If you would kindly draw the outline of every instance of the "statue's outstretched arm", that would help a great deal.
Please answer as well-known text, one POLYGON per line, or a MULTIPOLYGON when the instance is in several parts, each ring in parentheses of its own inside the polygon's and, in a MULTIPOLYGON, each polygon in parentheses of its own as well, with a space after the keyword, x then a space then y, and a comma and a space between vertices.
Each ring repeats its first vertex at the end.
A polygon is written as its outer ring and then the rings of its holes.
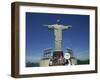
POLYGON ((54 25, 49 25, 45 24, 47 25, 43 25, 46 26, 51 29, 54 29, 54 25))
POLYGON ((63 26, 62 29, 63 30, 67 29, 73 26, 69 25, 66 25, 68 26, 63 26))

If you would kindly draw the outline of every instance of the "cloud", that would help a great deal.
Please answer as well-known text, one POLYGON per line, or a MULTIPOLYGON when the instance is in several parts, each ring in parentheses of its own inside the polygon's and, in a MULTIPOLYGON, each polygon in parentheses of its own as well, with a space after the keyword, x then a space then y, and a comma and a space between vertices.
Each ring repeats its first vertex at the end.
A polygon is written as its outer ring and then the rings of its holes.
POLYGON ((26 56, 26 62, 39 62, 39 61, 41 58, 41 56, 26 56))
POLYGON ((75 57, 78 59, 85 60, 89 59, 89 51, 87 50, 79 52, 77 52, 75 53, 75 57))

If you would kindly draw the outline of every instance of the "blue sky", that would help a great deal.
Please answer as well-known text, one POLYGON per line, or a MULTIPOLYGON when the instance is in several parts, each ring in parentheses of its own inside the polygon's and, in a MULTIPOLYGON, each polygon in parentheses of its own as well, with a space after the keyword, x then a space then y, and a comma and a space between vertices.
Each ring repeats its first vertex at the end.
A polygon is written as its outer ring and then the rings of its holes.
POLYGON ((89 57, 89 15, 75 15, 71 14, 73 15, 65 14, 56 14, 40 13, 33 13, 27 12, 26 15, 26 61, 36 62, 41 58, 43 54, 43 50, 46 48, 52 48, 52 51, 54 51, 54 31, 52 30, 50 30, 46 27, 42 25, 47 24, 53 24, 57 23, 58 18, 59 19, 61 24, 68 25, 72 25, 72 27, 67 30, 63 31, 62 36, 63 34, 62 39, 63 39, 62 42, 62 49, 64 53, 66 52, 66 48, 72 48, 73 52, 74 52, 74 56, 79 59, 88 59, 89 57))

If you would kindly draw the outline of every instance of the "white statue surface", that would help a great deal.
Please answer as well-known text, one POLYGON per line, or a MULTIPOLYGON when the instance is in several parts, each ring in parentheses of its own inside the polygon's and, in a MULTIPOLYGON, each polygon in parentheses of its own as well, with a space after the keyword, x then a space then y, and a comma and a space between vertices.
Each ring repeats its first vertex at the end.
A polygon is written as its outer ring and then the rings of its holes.
POLYGON ((66 26, 61 24, 53 24, 49 25, 46 25, 44 26, 48 26, 49 29, 53 29, 54 30, 55 42, 55 51, 61 51, 62 43, 62 31, 69 28, 70 27, 72 27, 70 25, 66 26))

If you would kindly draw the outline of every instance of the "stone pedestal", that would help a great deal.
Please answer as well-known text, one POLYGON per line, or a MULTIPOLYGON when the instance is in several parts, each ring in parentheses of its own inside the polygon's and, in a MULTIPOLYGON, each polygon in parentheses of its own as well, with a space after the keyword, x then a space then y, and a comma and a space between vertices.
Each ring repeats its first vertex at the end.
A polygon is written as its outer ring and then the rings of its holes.
POLYGON ((63 54, 63 51, 54 51, 53 54, 53 60, 52 61, 54 66, 59 65, 64 65, 65 62, 63 54))
POLYGON ((54 51, 53 54, 53 58, 57 57, 55 58, 59 59, 62 55, 63 58, 63 51, 54 51))
POLYGON ((40 67, 50 66, 49 65, 50 59, 48 58, 44 58, 40 60, 40 67))

